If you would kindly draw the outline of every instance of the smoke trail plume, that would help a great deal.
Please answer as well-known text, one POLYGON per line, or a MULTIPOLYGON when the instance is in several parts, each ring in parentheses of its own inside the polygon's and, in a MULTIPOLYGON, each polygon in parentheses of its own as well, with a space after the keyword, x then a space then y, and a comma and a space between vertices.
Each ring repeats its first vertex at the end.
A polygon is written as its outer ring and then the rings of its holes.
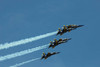
POLYGON ((8 48, 17 46, 23 44, 24 44, 38 40, 44 38, 51 36, 57 33, 57 31, 56 31, 54 32, 53 32, 41 35, 29 38, 24 39, 17 41, 12 42, 10 43, 0 44, 0 50, 4 49, 8 49, 8 48))
POLYGON ((22 51, 10 54, 4 56, 0 56, 0 61, 2 61, 14 58, 20 56, 28 54, 39 50, 47 48, 47 46, 50 44, 46 44, 46 45, 41 46, 29 49, 22 51))
POLYGON ((34 58, 36 59, 32 59, 21 63, 10 66, 11 67, 16 67, 21 66, 28 63, 41 59, 39 58, 34 58))

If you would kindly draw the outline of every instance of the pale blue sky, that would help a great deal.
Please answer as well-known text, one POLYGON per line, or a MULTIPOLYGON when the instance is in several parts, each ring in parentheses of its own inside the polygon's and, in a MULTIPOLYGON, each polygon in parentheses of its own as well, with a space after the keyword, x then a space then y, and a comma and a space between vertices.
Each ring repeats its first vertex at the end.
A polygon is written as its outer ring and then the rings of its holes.
POLYGON ((0 43, 3 43, 15 41, 26 38, 32 37, 50 32, 56 31, 60 26, 60 28, 64 25, 72 24, 85 25, 84 27, 80 28, 77 29, 69 33, 67 33, 62 36, 53 36, 42 39, 31 43, 27 43, 27 44, 15 47, 5 50, 0 50, 0 56, 2 56, 20 51, 38 46, 43 46, 41 45, 47 44, 55 38, 59 39, 60 38, 73 38, 68 43, 62 44, 58 46, 54 49, 46 49, 35 52, 22 56, 12 59, 7 60, 2 62, 0 62, 0 67, 8 67, 17 63, 18 63, 29 60, 34 58, 41 57, 42 52, 51 52, 55 51, 62 52, 59 54, 51 57, 46 60, 39 60, 26 64, 20 67, 100 67, 100 42, 99 44, 100 38, 100 26, 99 28, 100 22, 100 1, 98 0, 33 0, 1 0, 0 3, 0 43))

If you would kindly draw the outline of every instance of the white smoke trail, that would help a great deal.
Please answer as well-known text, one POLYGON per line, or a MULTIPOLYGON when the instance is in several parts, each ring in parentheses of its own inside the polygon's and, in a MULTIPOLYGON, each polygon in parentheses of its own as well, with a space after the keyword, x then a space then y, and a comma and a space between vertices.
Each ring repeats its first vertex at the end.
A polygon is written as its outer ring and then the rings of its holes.
POLYGON ((28 63, 41 59, 39 58, 34 58, 36 59, 32 59, 21 63, 10 66, 11 67, 16 67, 21 66, 28 63))
POLYGON ((28 54, 39 50, 47 48, 49 44, 47 44, 42 46, 41 46, 29 49, 22 51, 10 54, 4 56, 0 56, 0 61, 2 61, 14 58, 20 56, 28 54))
POLYGON ((57 33, 57 31, 56 31, 54 32, 53 32, 41 35, 29 38, 24 39, 17 41, 12 42, 10 43, 0 44, 0 50, 3 49, 7 49, 11 47, 17 46, 23 44, 24 44, 38 40, 44 38, 51 36, 57 33))

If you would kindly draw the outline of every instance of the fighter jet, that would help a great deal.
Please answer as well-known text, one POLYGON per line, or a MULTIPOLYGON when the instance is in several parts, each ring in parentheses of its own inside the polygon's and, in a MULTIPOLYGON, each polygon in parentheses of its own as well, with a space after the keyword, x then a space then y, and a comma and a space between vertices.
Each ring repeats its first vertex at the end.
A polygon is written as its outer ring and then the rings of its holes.
POLYGON ((66 41, 71 40, 71 38, 67 39, 66 37, 65 39, 61 39, 57 40, 55 39, 52 43, 52 45, 50 40, 50 44, 48 48, 53 47, 51 48, 55 48, 55 46, 56 46, 63 43, 68 42, 66 41))
POLYGON ((42 61, 43 58, 46 59, 51 56, 57 54, 61 53, 59 52, 54 52, 50 53, 49 51, 46 55, 43 51, 43 53, 41 59, 42 61))
POLYGON ((62 35, 67 32, 70 32, 72 30, 76 29, 76 28, 84 26, 85 25, 65 25, 67 26, 63 25, 62 30, 59 28, 57 35, 60 35, 58 34, 62 35))

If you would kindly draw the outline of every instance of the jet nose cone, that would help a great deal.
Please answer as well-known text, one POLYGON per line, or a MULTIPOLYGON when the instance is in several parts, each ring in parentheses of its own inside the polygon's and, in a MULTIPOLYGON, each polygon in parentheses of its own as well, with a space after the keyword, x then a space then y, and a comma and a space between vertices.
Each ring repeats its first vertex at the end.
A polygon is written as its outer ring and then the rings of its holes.
POLYGON ((57 52, 58 55, 60 52, 57 52))
POLYGON ((73 39, 71 38, 67 39, 69 40, 73 39))
POLYGON ((85 26, 83 25, 79 25, 79 27, 85 26))

